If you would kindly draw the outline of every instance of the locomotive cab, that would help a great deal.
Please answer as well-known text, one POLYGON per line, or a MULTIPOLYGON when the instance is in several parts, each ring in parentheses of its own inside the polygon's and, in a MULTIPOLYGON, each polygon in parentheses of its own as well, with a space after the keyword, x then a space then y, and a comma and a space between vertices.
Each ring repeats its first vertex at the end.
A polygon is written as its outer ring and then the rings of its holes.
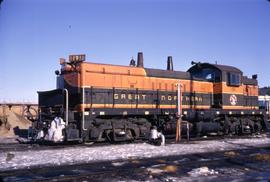
POLYGON ((191 62, 195 65, 188 70, 191 74, 193 80, 198 80, 205 81, 213 83, 212 101, 211 106, 213 108, 220 109, 224 109, 230 106, 242 106, 244 101, 242 79, 242 72, 237 68, 231 66, 214 64, 204 63, 197 62, 199 63, 191 62))

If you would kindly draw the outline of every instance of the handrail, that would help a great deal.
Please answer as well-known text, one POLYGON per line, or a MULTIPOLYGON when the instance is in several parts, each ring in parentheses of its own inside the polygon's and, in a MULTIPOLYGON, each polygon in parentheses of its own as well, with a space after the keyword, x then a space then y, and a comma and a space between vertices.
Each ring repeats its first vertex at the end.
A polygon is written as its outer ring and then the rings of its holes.
POLYGON ((179 115, 175 117, 178 117, 176 123, 176 142, 179 142, 181 139, 181 128, 182 112, 182 100, 181 95, 182 97, 181 88, 181 83, 180 81, 176 84, 177 88, 177 95, 178 99, 177 106, 177 115, 179 115))
POLYGON ((177 105, 178 109, 178 114, 181 118, 182 112, 182 93, 181 89, 182 85, 180 81, 178 81, 180 82, 176 84, 177 88, 177 93, 178 101, 177 105))
POLYGON ((69 94, 67 89, 64 89, 66 96, 66 111, 65 116, 66 122, 66 126, 68 126, 68 110, 69 98, 69 94))
POLYGON ((85 110, 84 106, 85 102, 85 87, 82 87, 82 130, 86 131, 87 129, 85 127, 85 113, 84 115, 85 110))

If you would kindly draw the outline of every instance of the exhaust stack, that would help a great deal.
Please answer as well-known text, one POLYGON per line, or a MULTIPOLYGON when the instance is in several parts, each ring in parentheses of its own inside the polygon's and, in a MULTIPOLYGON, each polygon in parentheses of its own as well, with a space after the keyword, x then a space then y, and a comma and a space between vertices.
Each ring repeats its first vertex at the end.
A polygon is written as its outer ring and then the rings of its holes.
POLYGON ((137 63, 137 67, 144 67, 143 62, 143 53, 142 52, 138 52, 137 63))
POLYGON ((168 56, 167 61, 167 70, 173 71, 173 63, 172 56, 168 56))

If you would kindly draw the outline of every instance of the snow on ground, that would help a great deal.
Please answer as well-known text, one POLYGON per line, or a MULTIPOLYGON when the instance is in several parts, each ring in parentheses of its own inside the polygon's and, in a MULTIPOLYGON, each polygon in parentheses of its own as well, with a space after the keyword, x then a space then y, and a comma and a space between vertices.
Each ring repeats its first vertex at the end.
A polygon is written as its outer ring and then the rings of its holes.
POLYGON ((194 177, 198 177, 203 175, 206 176, 211 175, 218 174, 218 172, 212 169, 207 168, 209 167, 204 166, 202 167, 193 169, 189 172, 187 173, 191 176, 194 177))
MULTIPOLYGON (((36 151, 26 150, 28 151, 18 151, 0 152, 0 171, 28 168, 38 166, 56 166, 73 164, 97 162, 100 161, 110 161, 130 159, 137 159, 168 156, 177 155, 181 155, 197 153, 203 153, 219 151, 224 151, 247 148, 253 146, 270 145, 270 138, 265 135, 259 138, 239 139, 212 140, 204 141, 198 141, 185 144, 170 144, 163 146, 155 146, 145 143, 135 144, 113 145, 94 147, 79 146, 59 149, 52 149, 36 151)), ((120 163, 116 163, 113 165, 121 165, 120 163)))

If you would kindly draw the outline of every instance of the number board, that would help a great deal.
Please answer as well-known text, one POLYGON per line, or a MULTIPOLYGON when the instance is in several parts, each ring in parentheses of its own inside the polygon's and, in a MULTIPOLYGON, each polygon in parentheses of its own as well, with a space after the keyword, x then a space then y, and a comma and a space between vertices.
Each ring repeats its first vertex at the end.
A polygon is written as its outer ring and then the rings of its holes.
POLYGON ((84 55, 86 54, 82 54, 80 55, 69 55, 69 61, 72 62, 81 62, 85 61, 86 56, 84 55))

